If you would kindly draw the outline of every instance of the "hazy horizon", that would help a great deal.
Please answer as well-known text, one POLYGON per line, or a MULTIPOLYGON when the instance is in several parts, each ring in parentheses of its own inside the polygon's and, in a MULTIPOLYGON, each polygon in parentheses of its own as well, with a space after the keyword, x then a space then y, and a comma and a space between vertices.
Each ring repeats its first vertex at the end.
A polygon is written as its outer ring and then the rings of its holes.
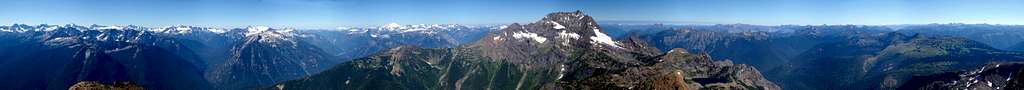
POLYGON ((625 21, 702 24, 735 24, 770 25, 887 25, 948 23, 1022 25, 1024 14, 1016 10, 1024 10, 1024 1, 1002 1, 994 0, 972 1, 900 1, 878 0, 830 1, 744 1, 662 0, 643 2, 637 2, 613 0, 603 1, 545 0, 499 1, 455 0, 427 1, 386 0, 361 1, 351 0, 192 0, 170 1, 148 0, 93 0, 89 1, 69 0, 13 0, 0 9, 10 13, 0 14, 0 25, 9 25, 17 23, 35 25, 39 24, 124 25, 135 25, 152 27, 182 25, 216 27, 270 26, 274 27, 317 28, 376 26, 390 23, 409 24, 446 24, 491 25, 517 23, 528 23, 539 18, 548 13, 581 10, 592 16, 599 21, 625 21))

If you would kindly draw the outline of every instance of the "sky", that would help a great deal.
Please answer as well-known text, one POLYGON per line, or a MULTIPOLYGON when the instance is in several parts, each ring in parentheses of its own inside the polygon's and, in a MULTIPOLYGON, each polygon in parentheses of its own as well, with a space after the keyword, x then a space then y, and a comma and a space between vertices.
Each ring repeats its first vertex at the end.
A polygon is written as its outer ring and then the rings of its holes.
POLYGON ((1024 0, 3 0, 0 4, 0 25, 21 24, 79 24, 159 26, 184 25, 215 27, 230 27, 263 26, 301 28, 330 28, 342 26, 377 26, 389 23, 410 24, 458 24, 481 25, 523 23, 533 22, 552 12, 580 10, 600 21, 617 21, 710 24, 733 24, 737 23, 763 25, 796 25, 847 24, 870 25, 956 23, 1024 24, 1024 0))

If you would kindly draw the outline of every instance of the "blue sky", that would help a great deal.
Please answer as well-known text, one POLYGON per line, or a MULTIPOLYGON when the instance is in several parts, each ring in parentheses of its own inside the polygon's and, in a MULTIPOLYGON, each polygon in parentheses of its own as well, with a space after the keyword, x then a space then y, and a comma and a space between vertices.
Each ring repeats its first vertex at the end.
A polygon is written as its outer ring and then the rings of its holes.
POLYGON ((600 21, 643 21, 680 22, 710 24, 726 24, 739 23, 765 25, 796 24, 862 24, 871 25, 894 24, 961 23, 1024 24, 1024 0, 609 0, 4 0, 0 7, 0 24, 7 25, 16 23, 31 24, 87 24, 161 26, 176 25, 188 25, 214 27, 241 27, 253 25, 304 28, 331 28, 341 26, 374 26, 394 22, 402 24, 500 24, 533 22, 549 12, 582 10, 600 21))

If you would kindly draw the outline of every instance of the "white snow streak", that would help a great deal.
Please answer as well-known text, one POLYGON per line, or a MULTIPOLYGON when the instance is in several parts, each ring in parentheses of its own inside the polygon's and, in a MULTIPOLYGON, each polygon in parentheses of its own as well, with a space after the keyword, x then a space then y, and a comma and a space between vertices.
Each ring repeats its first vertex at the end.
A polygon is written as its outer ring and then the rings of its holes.
POLYGON ((122 27, 116 26, 105 26, 107 27, 102 27, 96 29, 122 29, 122 27))
POLYGON ((575 39, 579 39, 580 37, 581 36, 575 33, 569 33, 565 31, 561 31, 559 34, 560 37, 563 38, 568 38, 566 39, 570 38, 575 39))
POLYGON ((221 29, 207 29, 208 31, 216 33, 223 33, 227 32, 227 30, 221 29))
POLYGON ((563 26, 556 22, 552 21, 548 21, 548 23, 551 23, 555 25, 555 26, 552 27, 555 29, 563 29, 567 28, 563 26))
POLYGON ((558 77, 555 79, 560 79, 565 75, 563 73, 566 71, 565 66, 566 65, 560 65, 560 69, 558 77))
POLYGON ((609 36, 603 33, 601 33, 599 29, 593 29, 593 31, 595 34, 595 36, 591 36, 590 38, 592 43, 600 43, 608 45, 615 47, 619 47, 621 48, 617 43, 612 40, 609 36))
POLYGON ((559 38, 562 38, 563 40, 562 45, 569 46, 569 40, 572 39, 578 40, 580 37, 581 36, 575 33, 567 33, 569 32, 562 30, 564 31, 559 32, 559 38))
POLYGON ((543 37, 542 37, 535 33, 525 32, 514 32, 513 35, 513 37, 518 39, 519 38, 530 38, 540 43, 544 43, 547 39, 543 37))

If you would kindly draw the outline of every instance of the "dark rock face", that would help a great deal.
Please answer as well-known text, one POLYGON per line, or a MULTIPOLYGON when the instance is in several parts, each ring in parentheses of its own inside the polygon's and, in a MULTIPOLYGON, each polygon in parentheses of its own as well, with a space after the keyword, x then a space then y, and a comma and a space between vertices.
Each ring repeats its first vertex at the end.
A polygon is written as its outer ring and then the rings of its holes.
POLYGON ((713 61, 706 55, 690 54, 681 49, 664 53, 650 47, 636 36, 620 41, 615 41, 605 34, 591 17, 578 12, 556 12, 548 15, 540 21, 524 25, 514 24, 486 36, 474 44, 456 48, 438 49, 423 49, 409 46, 394 48, 386 52, 344 63, 322 73, 302 79, 289 81, 266 87, 266 89, 632 89, 779 89, 779 87, 761 77, 760 72, 749 66, 734 64, 728 61, 713 61))

